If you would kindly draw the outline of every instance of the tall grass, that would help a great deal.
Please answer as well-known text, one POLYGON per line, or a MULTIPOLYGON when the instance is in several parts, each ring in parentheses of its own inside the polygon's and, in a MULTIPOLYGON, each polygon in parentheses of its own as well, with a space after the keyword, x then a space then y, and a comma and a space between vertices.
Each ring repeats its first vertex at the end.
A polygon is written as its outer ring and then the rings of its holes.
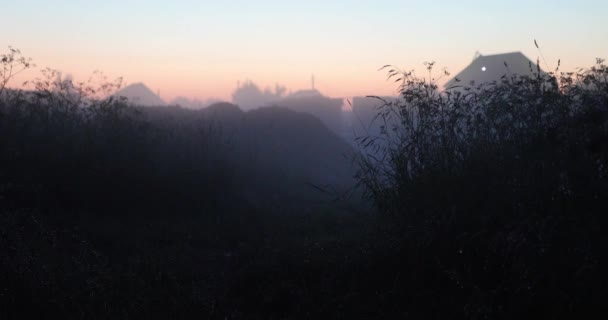
POLYGON ((400 78, 400 96, 397 102, 380 100, 377 119, 383 129, 380 135, 361 138, 362 147, 376 150, 359 158, 359 182, 367 188, 368 194, 395 229, 393 234, 404 255, 394 258, 415 261, 406 272, 424 276, 411 278, 412 290, 427 298, 440 296, 438 304, 449 308, 462 304, 462 315, 468 318, 485 317, 519 317, 534 314, 543 318, 558 317, 601 310, 600 300, 608 294, 607 278, 603 269, 608 237, 601 230, 607 227, 608 193, 608 68, 600 58, 593 67, 573 73, 558 72, 543 73, 538 66, 531 66, 532 76, 504 75, 500 81, 485 84, 457 86, 441 90, 431 78, 417 78, 412 73, 391 69, 388 78, 400 78))
MULTIPOLYGON (((139 109, 106 93, 120 84, 103 80, 77 84, 48 69, 29 91, 10 90, 1 84, 0 110, 0 318, 35 318, 51 314, 70 318, 189 318, 193 316, 222 319, 349 318, 574 318, 607 313, 604 304, 608 286, 605 267, 608 240, 605 236, 607 204, 608 69, 600 60, 594 67, 574 73, 540 74, 530 77, 507 76, 497 83, 440 90, 435 81, 392 70, 389 76, 401 83, 401 98, 381 104, 377 120, 383 125, 380 135, 360 140, 369 152, 358 159, 360 180, 381 213, 375 217, 299 208, 307 214, 284 214, 301 204, 279 202, 270 195, 287 184, 253 164, 234 167, 227 159, 254 160, 245 149, 233 154, 226 144, 224 127, 215 126, 199 113, 165 109, 139 109), (271 191, 253 193, 268 205, 255 207, 231 191, 249 181, 251 188, 277 183, 271 191)), ((279 117, 292 140, 308 144, 308 131, 292 127, 302 125, 301 118, 279 117)), ((29 68, 29 60, 20 58, 18 51, 10 51, 4 64, 18 63, 13 70, 29 68)), ((266 120, 245 128, 247 138, 258 138, 246 130, 269 127, 266 120)), ((279 111, 267 109, 248 116, 265 119, 279 111)), ((273 159, 274 147, 253 150, 273 159)), ((269 165, 297 156, 295 148, 283 157, 269 165)), ((11 79, 14 73, 5 67, 1 79, 11 79)), ((259 146, 273 136, 269 129, 259 146)), ((242 117, 237 108, 230 117, 242 117)))
MULTIPOLYGON (((148 120, 137 107, 130 105, 125 99, 111 95, 121 86, 121 80, 109 81, 101 74, 95 74, 88 82, 77 83, 62 77, 56 70, 44 69, 41 76, 30 83, 31 90, 14 90, 2 87, 4 92, 0 98, 0 172, 2 178, 4 199, 13 203, 9 206, 17 206, 65 208, 86 206, 90 209, 109 207, 120 208, 133 205, 154 207, 160 203, 170 206, 181 206, 184 199, 210 203, 216 200, 216 195, 227 193, 231 182, 223 147, 221 133, 217 126, 202 120, 189 124, 170 122, 160 123, 148 120)), ((26 61, 16 57, 5 60, 5 70, 14 69, 26 61)))

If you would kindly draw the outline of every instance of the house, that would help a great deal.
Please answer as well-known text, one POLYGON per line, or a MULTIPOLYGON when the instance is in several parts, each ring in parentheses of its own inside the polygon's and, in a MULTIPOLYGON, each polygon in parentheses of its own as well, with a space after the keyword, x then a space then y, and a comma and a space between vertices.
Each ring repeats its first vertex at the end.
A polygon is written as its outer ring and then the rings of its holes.
POLYGON ((127 98, 130 103, 140 106, 164 106, 168 105, 160 97, 151 90, 143 83, 134 83, 123 88, 114 94, 114 96, 127 98))
MULTIPOLYGON (((499 82, 503 76, 519 75, 520 76, 535 76, 538 72, 537 63, 529 59, 520 52, 507 53, 491 55, 485 55, 477 54, 471 64, 464 69, 453 78, 446 83, 444 87, 449 88, 457 86, 470 86, 472 81, 476 84, 489 83, 494 81, 499 82)), ((539 71, 544 74, 542 70, 539 71)))

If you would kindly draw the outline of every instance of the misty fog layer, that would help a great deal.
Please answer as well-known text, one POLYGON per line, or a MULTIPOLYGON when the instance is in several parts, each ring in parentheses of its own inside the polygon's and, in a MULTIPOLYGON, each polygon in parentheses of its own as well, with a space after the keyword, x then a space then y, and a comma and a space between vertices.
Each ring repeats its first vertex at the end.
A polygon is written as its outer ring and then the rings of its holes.
POLYGON ((495 72, 502 56, 479 56, 444 89, 433 78, 433 63, 427 63, 428 79, 389 65, 383 68, 399 90, 398 97, 355 97, 343 108, 344 100, 328 97, 316 89, 288 92, 283 86, 261 91, 251 82, 238 86, 233 103, 217 102, 206 105, 169 105, 141 82, 121 89, 121 82, 81 83, 48 68, 26 91, 7 86, 16 71, 32 68, 15 48, 0 57, 0 291, 0 319, 58 318, 344 319, 449 319, 557 319, 590 318, 606 314, 608 235, 608 66, 599 58, 592 67, 575 72, 545 71, 519 54, 506 54, 503 72, 495 72))

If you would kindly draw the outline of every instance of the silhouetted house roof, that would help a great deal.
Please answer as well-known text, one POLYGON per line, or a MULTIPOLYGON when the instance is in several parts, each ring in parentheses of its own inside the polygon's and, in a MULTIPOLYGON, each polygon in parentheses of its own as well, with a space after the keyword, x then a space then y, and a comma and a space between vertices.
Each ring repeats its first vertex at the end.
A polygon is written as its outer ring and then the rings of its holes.
POLYGON ((114 94, 115 96, 127 98, 130 102, 140 106, 165 106, 166 104, 162 99, 148 88, 145 84, 141 83, 134 83, 123 88, 114 94))
POLYGON ((532 61, 520 52, 513 52, 509 53, 490 55, 479 55, 464 69, 453 78, 445 84, 445 88, 459 85, 464 86, 469 86, 472 80, 477 84, 485 83, 495 81, 499 82, 502 76, 516 74, 521 76, 525 75, 532 76, 538 72, 536 63, 532 61), (460 80, 458 83, 456 79, 460 80))

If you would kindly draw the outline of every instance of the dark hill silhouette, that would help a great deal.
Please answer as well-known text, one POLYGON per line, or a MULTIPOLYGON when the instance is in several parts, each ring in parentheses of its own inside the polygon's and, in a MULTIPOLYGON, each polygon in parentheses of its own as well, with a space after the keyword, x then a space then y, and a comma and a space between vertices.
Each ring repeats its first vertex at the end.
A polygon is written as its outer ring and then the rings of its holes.
POLYGON ((299 90, 292 93, 286 94, 286 88, 279 85, 273 91, 268 88, 262 91, 256 84, 250 81, 246 81, 242 86, 240 86, 233 92, 232 101, 244 110, 251 110, 262 107, 274 106, 285 107, 300 112, 305 112, 313 115, 320 119, 324 124, 336 133, 341 134, 344 130, 344 125, 342 117, 342 110, 343 100, 340 98, 332 98, 325 96, 319 91, 315 89, 299 90))
POLYGON ((278 107, 266 107, 247 112, 245 116, 246 131, 244 136, 246 143, 254 153, 250 154, 252 161, 262 168, 262 172, 271 172, 287 177, 289 181, 301 190, 310 189, 311 185, 344 191, 354 184, 354 172, 349 158, 353 151, 349 144, 341 138, 316 117, 309 114, 278 107))
POLYGON ((242 129, 245 124, 244 122, 245 112, 236 105, 225 102, 218 102, 220 103, 215 103, 201 110, 201 116, 213 123, 219 124, 219 127, 222 131, 225 137, 233 141, 238 140, 239 142, 242 129))
POLYGON ((313 115, 320 119, 327 127, 337 133, 342 133, 344 125, 342 119, 342 99, 326 97, 316 90, 301 90, 303 91, 298 91, 276 102, 275 105, 289 108, 295 111, 308 113, 313 115))
POLYGON ((143 106, 163 106, 167 104, 143 83, 135 83, 130 85, 129 85, 115 93, 115 96, 127 98, 130 102, 136 105, 143 106))
POLYGON ((232 118, 244 116, 244 112, 238 106, 231 103, 225 102, 217 102, 219 103, 214 103, 201 110, 207 115, 223 118, 232 118))
MULTIPOLYGON (((340 162, 340 168, 342 160, 341 155, 350 151, 349 145, 332 131, 320 120, 316 117, 307 113, 295 111, 278 107, 267 107, 248 112, 245 117, 248 129, 258 136, 263 143, 259 148, 280 148, 288 153, 283 155, 288 158, 293 157, 298 158, 288 162, 294 164, 303 160, 319 163, 324 163, 330 167, 340 162)), ((323 167, 313 169, 323 170, 323 167)), ((333 168, 339 171, 339 168, 333 168)))
POLYGON ((202 101, 198 100, 192 100, 182 96, 179 96, 172 100, 171 100, 169 104, 173 106, 177 106, 185 108, 194 109, 200 109, 204 107, 204 103, 202 101))
POLYGON ((353 150, 349 144, 326 126, 323 122, 313 115, 280 107, 266 107, 243 112, 238 106, 228 103, 217 103, 200 110, 169 107, 150 107, 142 109, 145 118, 152 122, 157 126, 174 128, 179 131, 185 128, 200 128, 205 130, 211 128, 220 134, 222 143, 228 146, 231 152, 227 161, 234 164, 241 171, 233 173, 237 176, 247 198, 261 201, 270 194, 277 197, 288 197, 295 200, 319 199, 319 192, 311 185, 344 191, 353 185, 354 170, 348 156, 352 155, 353 150))
POLYGON ((207 100, 191 99, 186 97, 180 96, 172 100, 169 104, 172 106, 177 106, 190 109, 202 109, 216 103, 223 102, 225 101, 213 98, 205 99, 207 100))

